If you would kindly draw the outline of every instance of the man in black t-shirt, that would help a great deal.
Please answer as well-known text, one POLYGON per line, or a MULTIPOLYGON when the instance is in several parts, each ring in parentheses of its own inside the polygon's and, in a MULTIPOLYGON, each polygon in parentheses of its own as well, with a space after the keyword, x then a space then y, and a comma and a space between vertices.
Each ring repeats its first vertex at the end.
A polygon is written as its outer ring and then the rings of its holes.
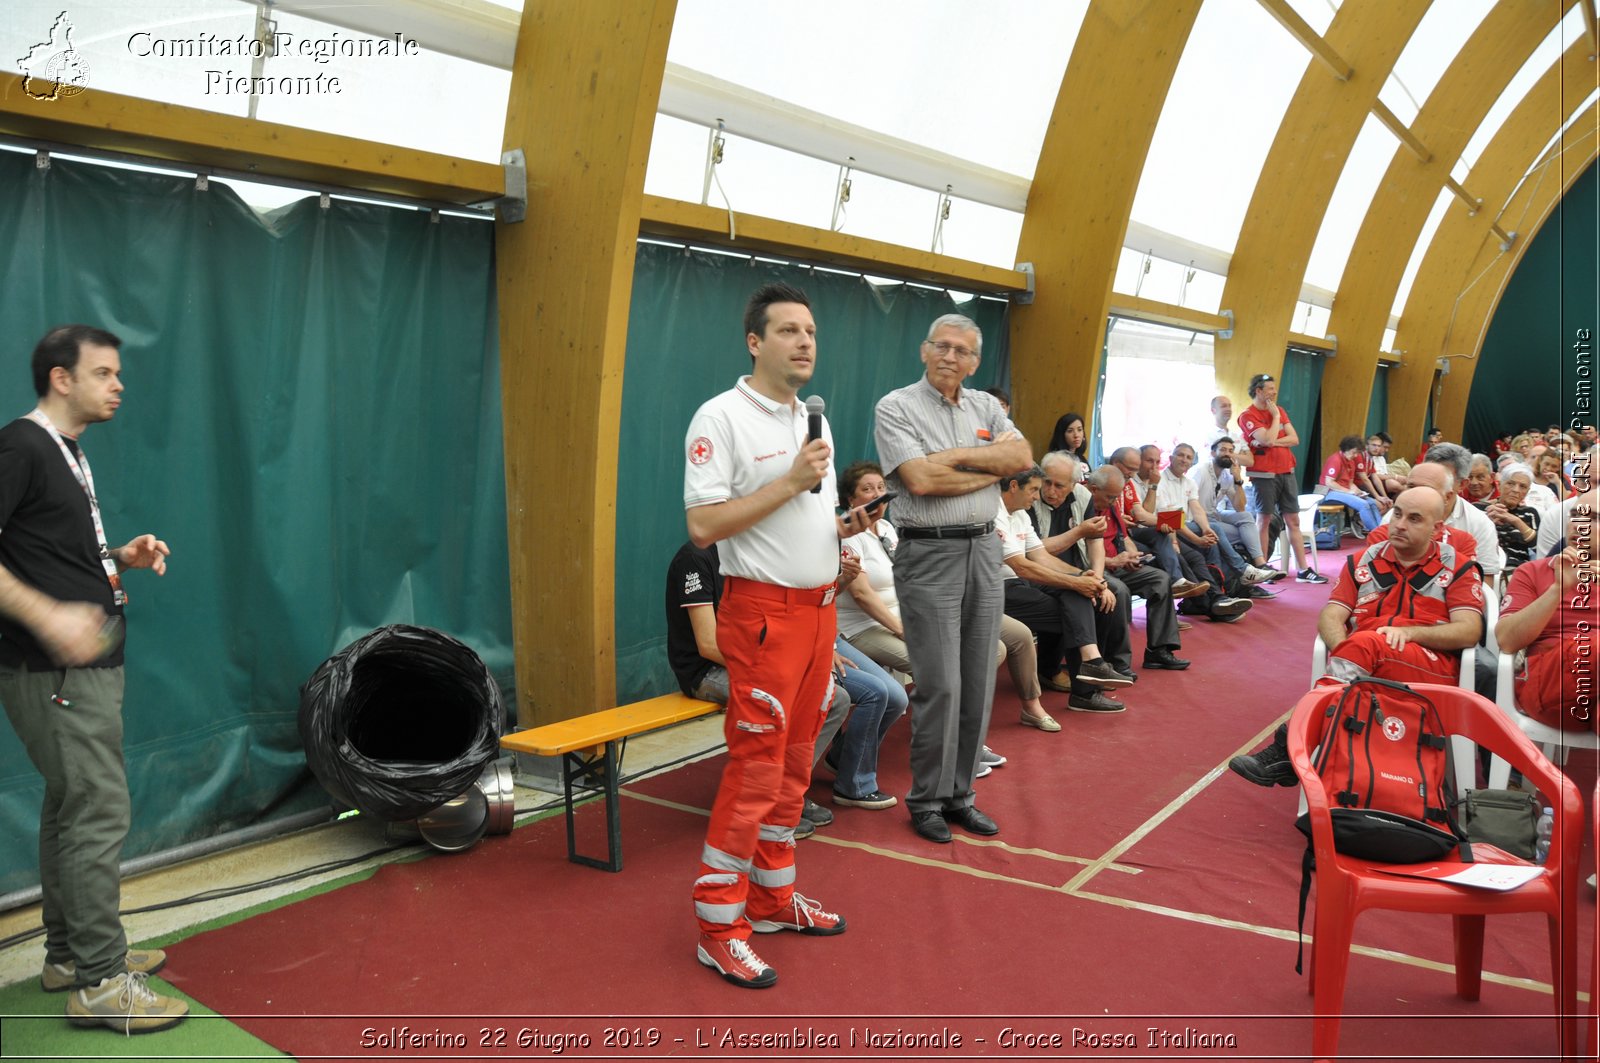
POLYGON ((670 665, 684 695, 726 705, 729 693, 727 670, 716 641, 715 609, 721 595, 721 578, 716 544, 700 548, 692 542, 685 542, 669 564, 666 588, 667 650, 670 665))
POLYGON ((72 990, 65 1011, 73 1025, 106 1025, 126 1033, 163 1028, 184 1018, 186 1003, 150 992, 144 979, 166 961, 160 950, 129 950, 120 918, 119 856, 131 817, 122 749, 122 570, 144 567, 164 575, 169 547, 148 533, 114 549, 107 544, 89 462, 77 442, 87 425, 112 419, 121 401, 119 339, 105 330, 75 324, 54 329, 34 349, 31 366, 39 407, 0 429, 0 703, 45 783, 39 849, 46 955, 40 983, 46 991, 72 990))

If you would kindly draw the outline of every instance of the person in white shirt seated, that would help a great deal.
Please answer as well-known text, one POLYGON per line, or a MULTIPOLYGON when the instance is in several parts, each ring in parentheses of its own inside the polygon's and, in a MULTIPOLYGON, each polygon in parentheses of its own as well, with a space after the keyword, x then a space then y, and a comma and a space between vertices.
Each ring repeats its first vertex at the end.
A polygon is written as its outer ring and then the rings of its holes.
POLYGON ((1157 484, 1158 513, 1182 513, 1175 533, 1181 547, 1201 555, 1210 569, 1218 570, 1224 578, 1222 586, 1227 593, 1244 597, 1273 597, 1270 593, 1248 594, 1245 589, 1267 581, 1268 573, 1243 558, 1229 540, 1213 529, 1199 500, 1198 487, 1187 475, 1195 465, 1197 451, 1188 443, 1180 443, 1174 449, 1168 466, 1160 472, 1157 484))
POLYGON ((1196 497, 1210 528, 1218 532, 1249 565, 1243 581, 1251 588, 1260 583, 1284 579, 1288 573, 1271 568, 1264 555, 1256 519, 1248 510, 1246 488, 1247 475, 1233 439, 1224 434, 1210 444, 1210 460, 1196 464, 1185 474, 1195 487, 1196 497))
MULTIPOLYGON (((1116 596, 1103 577, 1066 563, 1047 552, 1027 513, 1039 494, 1043 471, 1036 465, 1027 471, 1001 477, 1002 500, 996 516, 996 529, 1002 543, 1002 562, 998 576, 1004 581, 1006 615, 1022 621, 1048 645, 1045 658, 1053 661, 1064 651, 1072 672, 1068 707, 1074 711, 1112 713, 1125 711, 1122 703, 1104 695, 1105 689, 1127 686, 1133 682, 1104 659, 1097 641, 1095 613, 1116 609, 1116 596)), ((1036 727, 1024 711, 1022 723, 1036 727)))
MULTIPOLYGON (((1407 487, 1425 486, 1433 488, 1443 497, 1446 516, 1442 523, 1447 532, 1469 535, 1474 541, 1474 558, 1481 568, 1486 586, 1493 587, 1501 572, 1498 532, 1495 525, 1484 513, 1465 501, 1457 492, 1458 479, 1453 465, 1432 460, 1437 450, 1440 457, 1451 458, 1450 447, 1461 453, 1463 466, 1471 455, 1456 444, 1439 444, 1429 450, 1430 460, 1411 469, 1407 479, 1407 487)), ((1390 514, 1385 514, 1383 523, 1366 539, 1370 543, 1387 540, 1390 514)))

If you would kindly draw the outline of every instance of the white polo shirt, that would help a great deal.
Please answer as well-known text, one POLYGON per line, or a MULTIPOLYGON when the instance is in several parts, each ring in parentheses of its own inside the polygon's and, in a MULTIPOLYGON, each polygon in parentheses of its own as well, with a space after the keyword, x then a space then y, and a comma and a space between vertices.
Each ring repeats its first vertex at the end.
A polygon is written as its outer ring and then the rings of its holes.
POLYGON ((1002 497, 995 518, 995 529, 1002 546, 1002 558, 999 571, 1003 579, 1017 579, 1016 572, 1004 561, 1043 546, 1026 509, 1008 513, 1002 497))
POLYGON ((1177 476, 1169 467, 1161 471, 1157 485, 1157 503, 1160 510, 1182 510, 1184 514, 1183 518, 1186 524, 1192 517, 1187 504, 1191 501, 1198 501, 1199 493, 1197 485, 1185 477, 1177 476))
MULTIPOLYGON (((799 400, 787 407, 757 393, 744 376, 732 388, 701 405, 687 431, 684 500, 686 510, 751 495, 769 483, 787 474, 807 437, 807 410, 799 400)), ((831 463, 819 493, 803 492, 748 529, 719 542, 718 549, 722 574, 794 588, 815 588, 834 583, 839 573, 840 549, 834 510, 837 490, 831 463)), ((824 417, 821 436, 832 447, 831 429, 824 417)))

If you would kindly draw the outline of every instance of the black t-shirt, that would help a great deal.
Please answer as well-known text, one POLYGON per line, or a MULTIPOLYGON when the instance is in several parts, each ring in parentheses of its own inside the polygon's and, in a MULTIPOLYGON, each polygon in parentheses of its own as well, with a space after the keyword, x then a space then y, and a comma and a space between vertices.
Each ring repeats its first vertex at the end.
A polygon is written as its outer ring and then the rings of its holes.
POLYGON ((688 611, 689 606, 711 605, 714 609, 720 599, 722 580, 716 546, 701 548, 688 541, 678 551, 669 565, 666 582, 665 602, 667 626, 667 650, 669 663, 684 694, 692 696, 695 688, 715 663, 700 656, 688 611))
MULTIPOLYGON (((91 602, 118 616, 123 609, 113 603, 113 593, 100 558, 88 497, 52 438, 40 425, 20 418, 0 428, 0 564, 18 579, 57 600, 91 602)), ((0 615, 0 660, 43 669, 54 666, 29 630, 13 619, 0 615)), ((121 643, 105 657, 95 662, 95 666, 110 667, 124 663, 121 643)))

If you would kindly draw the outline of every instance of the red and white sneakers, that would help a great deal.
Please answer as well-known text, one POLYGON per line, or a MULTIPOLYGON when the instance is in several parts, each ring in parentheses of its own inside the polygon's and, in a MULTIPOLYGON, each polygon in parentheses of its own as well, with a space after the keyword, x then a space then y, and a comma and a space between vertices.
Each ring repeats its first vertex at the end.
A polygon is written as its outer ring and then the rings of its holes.
POLYGON ((751 920, 752 930, 761 933, 770 933, 785 930, 789 930, 811 935, 834 935, 846 931, 846 922, 843 917, 823 910, 820 904, 807 898, 795 891, 788 909, 765 919, 751 920))
POLYGON ((759 958, 745 939, 718 940, 702 934, 697 952, 698 961, 715 970, 728 982, 746 988, 763 988, 775 985, 778 973, 759 958))

